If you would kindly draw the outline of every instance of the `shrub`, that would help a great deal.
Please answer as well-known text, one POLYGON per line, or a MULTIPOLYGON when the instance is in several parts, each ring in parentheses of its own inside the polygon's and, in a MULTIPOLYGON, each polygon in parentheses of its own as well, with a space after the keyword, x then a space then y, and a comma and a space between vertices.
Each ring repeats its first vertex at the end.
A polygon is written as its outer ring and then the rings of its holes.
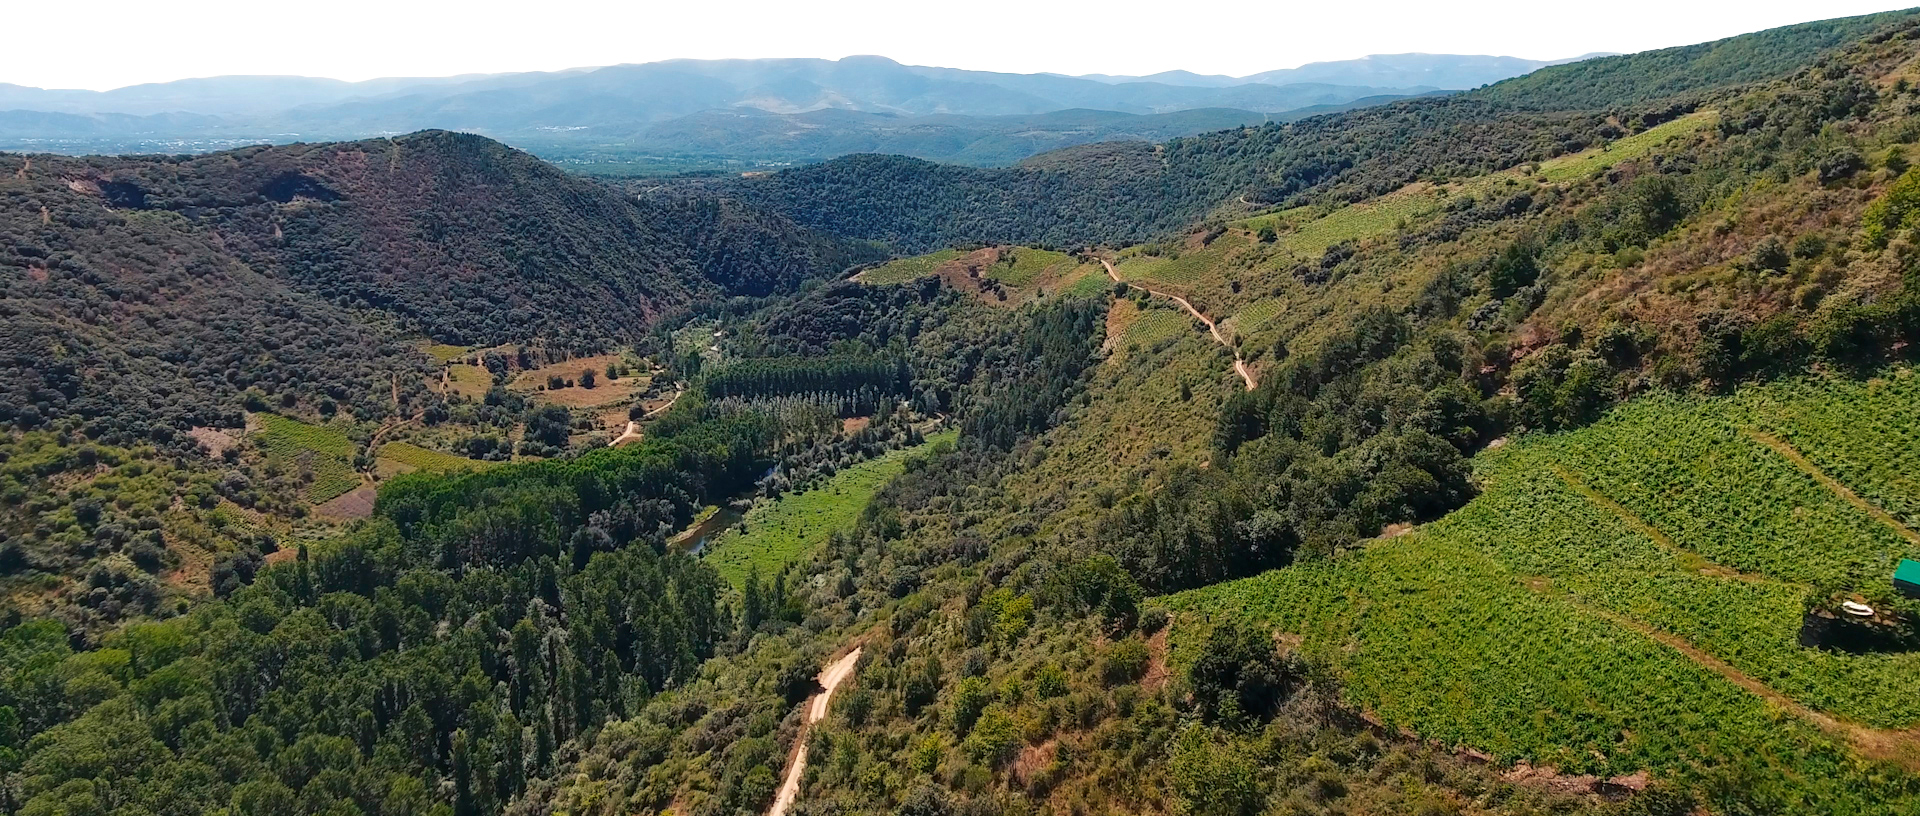
POLYGON ((1050 664, 1041 668, 1036 674, 1034 688, 1036 696, 1041 699, 1051 699, 1063 696, 1068 692, 1067 679, 1064 670, 1058 665, 1050 664))
POLYGON ((1850 148, 1842 147, 1835 149, 1822 158, 1818 168, 1820 182, 1831 183, 1851 177, 1866 167, 1866 162, 1860 154, 1850 148))
POLYGON ((1235 720, 1241 715, 1268 716, 1305 681, 1306 668, 1298 659, 1280 654, 1270 637, 1243 622, 1236 621, 1221 624, 1213 630, 1199 659, 1190 667, 1188 675, 1195 701, 1204 719, 1235 720))
POLYGON ((986 679, 981 677, 969 677, 962 681, 956 688, 951 702, 950 717, 954 733, 964 736, 970 732, 994 697, 986 679))
POLYGON ((1102 678, 1110 686, 1135 682, 1144 677, 1150 657, 1145 643, 1136 636, 1114 642, 1107 648, 1102 658, 1101 669, 1102 678))
POLYGON ((973 760, 989 766, 999 766, 1012 758, 1021 742, 1019 724, 1006 708, 996 703, 986 707, 969 735, 962 745, 962 750, 973 760))
POLYGON ((1920 211, 1920 167, 1908 170, 1893 184, 1885 195, 1868 206, 1862 217, 1864 240, 1871 248, 1884 248, 1897 231, 1911 226, 1916 213, 1920 211))
POLYGON ((1199 816, 1247 816, 1259 812, 1264 799, 1259 782, 1259 769, 1236 749, 1216 743, 1208 729, 1196 727, 1188 730, 1181 737, 1168 767, 1171 786, 1182 807, 1182 812, 1199 816))

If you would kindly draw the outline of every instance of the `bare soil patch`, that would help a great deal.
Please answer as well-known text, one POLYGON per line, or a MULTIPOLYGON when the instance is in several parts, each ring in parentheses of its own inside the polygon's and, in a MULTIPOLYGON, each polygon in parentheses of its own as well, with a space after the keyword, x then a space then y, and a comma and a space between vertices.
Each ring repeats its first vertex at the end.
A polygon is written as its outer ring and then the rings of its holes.
POLYGON ((1169 646, 1168 639, 1171 626, 1164 626, 1146 640, 1149 657, 1147 669, 1140 686, 1149 691, 1158 691, 1165 686, 1171 675, 1168 663, 1169 646))
POLYGON ((337 520, 354 520, 367 518, 372 515, 377 491, 373 486, 364 486, 334 498, 316 507, 315 513, 324 517, 337 520))
POLYGON ((1119 340, 1133 323, 1139 318, 1140 309, 1130 300, 1120 299, 1111 306, 1107 313, 1105 327, 1106 334, 1102 350, 1110 355, 1118 346, 1119 340))
POLYGON ((221 457, 225 451, 236 447, 240 441, 237 437, 225 431, 209 427, 196 427, 189 430, 188 435, 206 449, 211 457, 217 459, 221 457))

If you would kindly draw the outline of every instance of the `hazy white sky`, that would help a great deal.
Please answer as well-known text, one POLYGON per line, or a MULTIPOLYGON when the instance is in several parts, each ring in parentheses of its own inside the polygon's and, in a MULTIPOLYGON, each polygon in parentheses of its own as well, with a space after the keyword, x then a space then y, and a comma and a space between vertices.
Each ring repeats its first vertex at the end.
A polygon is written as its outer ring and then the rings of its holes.
POLYGON ((1596 51, 1628 52, 1698 42, 1775 26, 1903 7, 1887 0, 1609 0, 1605 3, 1403 0, 1236 2, 977 0, 938 3, 870 0, 628 0, 469 0, 465 2, 398 0, 188 0, 19 0, 5 10, 6 46, 0 49, 0 82, 42 87, 104 89, 130 84, 224 74, 297 74, 345 79, 558 69, 679 58, 883 55, 911 64, 1019 72, 1142 74, 1177 68, 1236 76, 1315 61, 1414 51, 1558 58, 1596 51))

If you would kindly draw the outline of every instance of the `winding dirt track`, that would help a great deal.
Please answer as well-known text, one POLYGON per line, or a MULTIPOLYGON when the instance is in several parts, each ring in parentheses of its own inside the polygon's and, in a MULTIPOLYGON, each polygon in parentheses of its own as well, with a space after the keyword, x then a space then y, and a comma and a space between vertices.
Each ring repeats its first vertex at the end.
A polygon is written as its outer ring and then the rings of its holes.
MULTIPOLYGON (((638 425, 638 421, 630 419, 623 433, 608 443, 608 447, 616 447, 630 440, 637 441, 643 437, 638 425)), ((685 391, 681 390, 676 392, 667 402, 659 407, 647 412, 641 419, 650 419, 664 412, 671 407, 685 391)))
POLYGON ((1234 356, 1234 370, 1244 382, 1247 390, 1253 390, 1256 386, 1256 382, 1249 368, 1237 349, 1226 339, 1218 329, 1216 323, 1198 310, 1183 297, 1125 281, 1119 276, 1113 264, 1102 257, 1100 260, 1111 280, 1140 288, 1152 295, 1162 297, 1176 302, 1204 325, 1214 340, 1229 351, 1234 356))
POLYGON ((630 419, 627 424, 623 433, 608 443, 608 447, 616 447, 630 440, 637 440, 642 437, 642 433, 638 429, 638 422, 630 419))
POLYGON ((807 742, 811 725, 824 718, 827 712, 831 697, 839 685, 852 675, 862 651, 861 646, 856 648, 824 669, 817 678, 823 690, 808 700, 806 716, 784 779, 775 799, 768 811, 768 816, 784 816, 796 799, 807 760, 807 742))

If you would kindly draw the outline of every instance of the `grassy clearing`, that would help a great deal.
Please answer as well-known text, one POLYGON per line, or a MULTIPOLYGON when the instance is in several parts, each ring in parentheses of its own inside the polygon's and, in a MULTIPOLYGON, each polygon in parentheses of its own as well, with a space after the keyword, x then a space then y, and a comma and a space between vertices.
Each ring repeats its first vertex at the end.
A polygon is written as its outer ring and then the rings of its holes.
POLYGON ((567 360, 520 372, 508 385, 509 389, 532 394, 542 401, 574 408, 592 408, 624 402, 645 387, 650 379, 630 373, 617 379, 609 379, 606 372, 610 365, 627 363, 623 354, 605 354, 567 360), (558 388, 548 388, 552 376, 576 384, 558 388), (583 387, 584 373, 592 371, 596 381, 594 388, 583 387))
POLYGON ((469 351, 467 347, 436 343, 426 343, 420 350, 438 363, 443 364, 463 358, 469 351))
POLYGON ((941 441, 951 442, 957 438, 957 430, 931 436, 919 447, 893 451, 840 472, 820 487, 754 507, 739 524, 716 537, 702 555, 724 578, 738 588, 751 568, 756 567, 763 576, 773 576, 826 541, 830 533, 849 529, 879 489, 904 470, 907 458, 941 441))
POLYGON ((1483 493, 1466 507, 1407 536, 1376 541, 1357 554, 1169 597, 1166 604, 1186 615, 1176 637, 1190 659, 1208 620, 1241 615, 1303 637, 1305 649, 1338 667, 1353 701, 1426 737, 1577 772, 1617 773, 1641 769, 1696 780, 1722 773, 1704 762, 1758 762, 1763 778, 1779 780, 1783 812, 1911 812, 1912 791, 1864 792, 1876 770, 1852 757, 1842 738, 1738 685, 1753 682, 1797 705, 1871 728, 1908 729, 1920 723, 1920 653, 1846 653, 1799 646, 1803 608, 1814 585, 1883 592, 1895 558, 1920 555, 1920 545, 1754 437, 1758 430, 1800 445, 1810 463, 1856 461, 1833 475, 1862 498, 1894 506, 1912 494, 1903 474, 1912 472, 1920 428, 1920 378, 1898 373, 1871 383, 1808 380, 1758 386, 1726 398, 1653 397, 1629 403, 1589 429, 1527 439, 1475 459, 1483 493), (1698 652, 1697 658, 1654 638, 1655 633, 1698 652))
POLYGON ((860 273, 857 278, 861 283, 872 285, 883 285, 904 283, 932 273, 940 265, 958 258, 964 253, 953 249, 946 249, 923 255, 894 260, 860 273))
POLYGON ((379 452, 379 458, 392 461, 420 471, 436 473, 451 473, 485 469, 499 463, 471 459, 421 447, 405 442, 390 442, 382 446, 379 452))
POLYGON ((276 414, 263 413, 256 415, 262 429, 253 435, 255 443, 272 464, 299 472, 308 483, 305 497, 310 503, 319 504, 361 486, 364 480, 350 466, 357 447, 338 427, 312 425, 276 414))
POLYGON ((446 381, 451 392, 477 399, 482 398, 493 385, 492 374, 484 367, 461 364, 453 364, 446 368, 446 381))

